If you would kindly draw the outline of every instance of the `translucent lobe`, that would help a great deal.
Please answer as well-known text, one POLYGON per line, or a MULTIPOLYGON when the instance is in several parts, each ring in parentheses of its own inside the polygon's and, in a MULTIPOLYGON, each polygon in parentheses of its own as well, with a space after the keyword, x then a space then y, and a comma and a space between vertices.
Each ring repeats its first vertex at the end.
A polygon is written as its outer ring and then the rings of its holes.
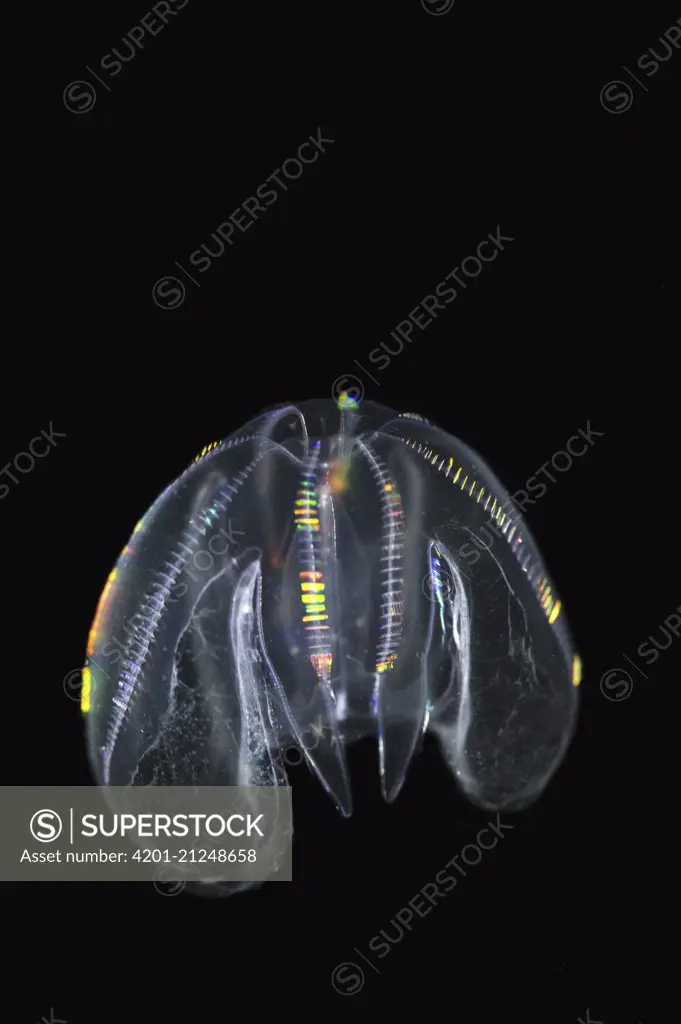
POLYGON ((541 793, 563 757, 573 731, 582 669, 569 634, 565 611, 525 523, 489 467, 466 445, 420 418, 341 396, 338 403, 319 401, 267 411, 226 440, 209 444, 145 514, 107 581, 89 636, 81 706, 86 718, 90 756, 97 779, 107 784, 284 784, 279 750, 298 743, 312 768, 343 814, 353 808, 345 752, 348 744, 366 736, 377 737, 382 793, 394 800, 425 730, 435 735, 460 790, 476 804, 493 809, 524 807, 541 793))

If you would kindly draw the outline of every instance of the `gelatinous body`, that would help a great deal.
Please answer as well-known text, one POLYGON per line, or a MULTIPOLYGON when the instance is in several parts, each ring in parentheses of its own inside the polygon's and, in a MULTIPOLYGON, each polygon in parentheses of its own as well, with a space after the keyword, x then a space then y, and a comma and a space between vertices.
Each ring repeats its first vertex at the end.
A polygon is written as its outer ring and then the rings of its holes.
POLYGON ((461 791, 482 808, 512 810, 528 805, 541 793, 564 754, 574 726, 581 666, 570 639, 564 610, 533 541, 507 493, 481 458, 463 443, 421 419, 344 397, 338 402, 314 401, 266 412, 226 440, 209 446, 161 495, 138 524, 107 583, 91 631, 83 697, 91 759, 98 781, 106 785, 148 784, 285 785, 287 780, 278 750, 297 743, 343 814, 351 813, 352 801, 346 759, 346 744, 366 736, 377 737, 383 793, 388 801, 396 797, 421 736, 428 729, 436 736, 461 791))

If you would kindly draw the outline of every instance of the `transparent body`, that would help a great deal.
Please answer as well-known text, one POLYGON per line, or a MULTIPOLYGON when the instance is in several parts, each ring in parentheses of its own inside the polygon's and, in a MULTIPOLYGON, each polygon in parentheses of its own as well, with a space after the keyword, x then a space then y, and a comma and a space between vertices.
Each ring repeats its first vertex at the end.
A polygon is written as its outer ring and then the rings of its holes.
POLYGON ((533 540, 508 494, 479 456, 458 440, 420 419, 342 396, 341 401, 313 401, 264 413, 226 440, 211 446, 159 497, 136 528, 107 583, 90 636, 83 702, 90 756, 98 783, 106 785, 286 785, 286 773, 278 751, 297 743, 342 814, 351 814, 352 798, 346 760, 346 745, 365 736, 376 736, 383 794, 393 800, 425 730, 433 732, 463 794, 483 809, 510 810, 526 807, 542 792, 562 758, 574 728, 581 671, 562 608, 533 540))

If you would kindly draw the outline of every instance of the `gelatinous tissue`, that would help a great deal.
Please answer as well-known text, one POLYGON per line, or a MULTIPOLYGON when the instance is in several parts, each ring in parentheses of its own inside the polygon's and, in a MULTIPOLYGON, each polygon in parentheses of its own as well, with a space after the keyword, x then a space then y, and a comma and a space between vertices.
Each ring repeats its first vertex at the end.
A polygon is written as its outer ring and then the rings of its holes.
POLYGON ((462 442, 420 418, 342 395, 338 401, 315 400, 267 411, 224 440, 207 446, 183 474, 160 495, 134 530, 105 586, 89 637, 82 698, 90 760, 101 785, 288 785, 282 751, 296 743, 343 815, 353 811, 346 746, 366 736, 376 736, 381 787, 387 801, 395 799, 426 729, 433 734, 461 792, 482 809, 513 811, 528 806, 542 793, 566 752, 575 724, 582 665, 571 640, 564 610, 532 538, 508 494, 482 459, 462 442))

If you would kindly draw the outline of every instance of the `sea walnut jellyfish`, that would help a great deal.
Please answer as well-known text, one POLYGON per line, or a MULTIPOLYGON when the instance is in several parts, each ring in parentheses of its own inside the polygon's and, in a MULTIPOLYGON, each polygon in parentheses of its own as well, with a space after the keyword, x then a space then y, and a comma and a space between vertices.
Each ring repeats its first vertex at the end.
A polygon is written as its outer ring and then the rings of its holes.
POLYGON ((288 785, 281 751, 296 744, 341 812, 351 814, 352 798, 345 751, 349 743, 375 735, 382 792, 388 802, 396 797, 426 729, 434 735, 460 791, 478 807, 497 811, 523 809, 542 793, 566 752, 575 725, 581 669, 561 602, 529 532, 506 491, 483 460, 464 443, 416 415, 400 413, 342 394, 338 400, 313 400, 264 412, 225 440, 208 445, 154 503, 136 527, 107 582, 90 632, 81 701, 92 768, 100 785, 288 785))

